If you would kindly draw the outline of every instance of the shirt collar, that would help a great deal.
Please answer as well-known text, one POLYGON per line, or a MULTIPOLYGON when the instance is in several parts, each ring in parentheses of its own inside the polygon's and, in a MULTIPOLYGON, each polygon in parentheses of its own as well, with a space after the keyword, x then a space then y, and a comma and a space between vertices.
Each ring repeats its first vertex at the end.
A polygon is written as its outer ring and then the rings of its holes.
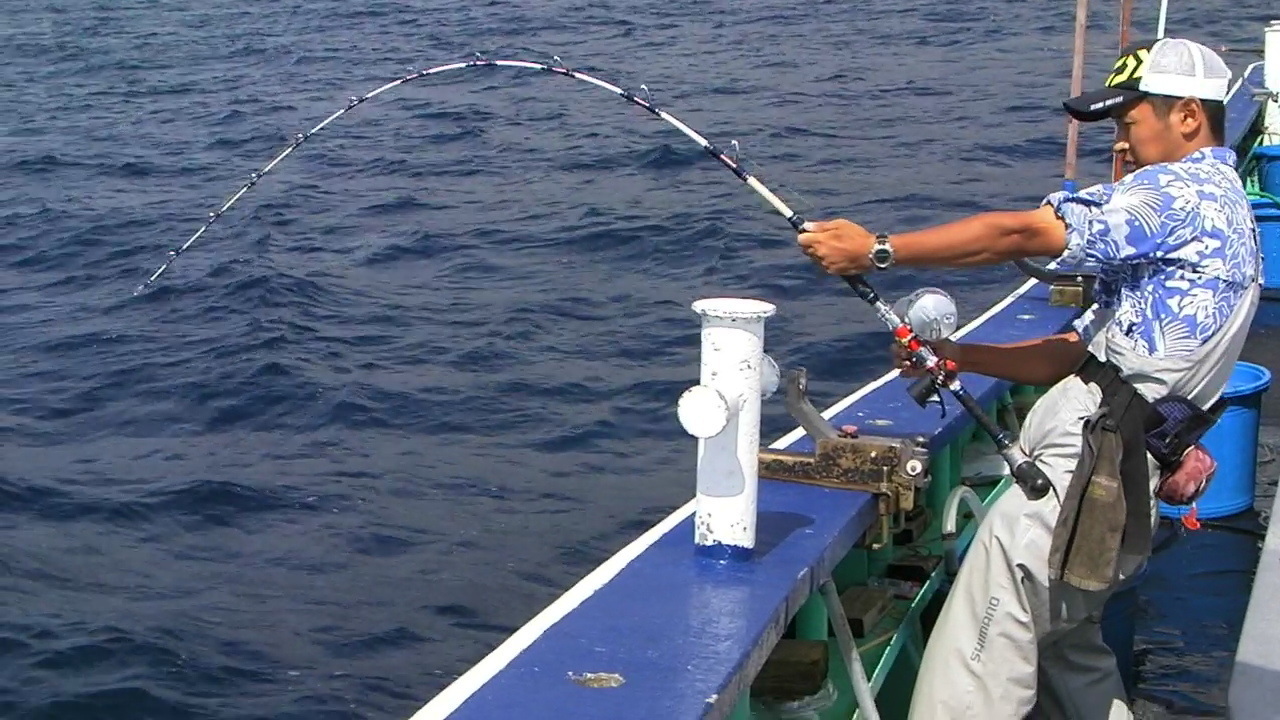
POLYGON ((1218 162, 1234 167, 1237 161, 1237 155, 1232 149, 1222 146, 1212 146, 1201 148, 1185 156, 1180 162, 1197 163, 1214 162, 1218 162))

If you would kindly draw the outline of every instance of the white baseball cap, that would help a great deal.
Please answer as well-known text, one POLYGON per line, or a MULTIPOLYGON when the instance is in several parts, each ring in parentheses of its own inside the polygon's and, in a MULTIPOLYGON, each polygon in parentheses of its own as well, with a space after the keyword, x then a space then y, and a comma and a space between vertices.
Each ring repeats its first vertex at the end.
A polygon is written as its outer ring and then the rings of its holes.
POLYGON ((1117 109, 1148 95, 1155 95, 1179 98, 1189 97, 1209 101, 1225 101, 1233 74, 1218 54, 1202 44, 1182 38, 1165 38, 1160 40, 1132 43, 1123 50, 1102 88, 1086 92, 1064 101, 1063 106, 1071 116, 1082 122, 1091 122, 1106 119, 1117 109))

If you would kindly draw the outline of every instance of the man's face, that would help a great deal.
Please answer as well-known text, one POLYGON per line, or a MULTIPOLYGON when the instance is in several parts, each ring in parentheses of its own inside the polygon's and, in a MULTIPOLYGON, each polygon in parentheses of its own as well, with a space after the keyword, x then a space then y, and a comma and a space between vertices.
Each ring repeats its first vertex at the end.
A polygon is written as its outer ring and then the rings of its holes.
POLYGON ((1185 144, 1184 132, 1189 121, 1181 102, 1166 114, 1159 112, 1150 102, 1142 100, 1120 112, 1116 118, 1118 132, 1117 145, 1121 148, 1124 160, 1136 169, 1156 163, 1176 161, 1182 157, 1185 144))

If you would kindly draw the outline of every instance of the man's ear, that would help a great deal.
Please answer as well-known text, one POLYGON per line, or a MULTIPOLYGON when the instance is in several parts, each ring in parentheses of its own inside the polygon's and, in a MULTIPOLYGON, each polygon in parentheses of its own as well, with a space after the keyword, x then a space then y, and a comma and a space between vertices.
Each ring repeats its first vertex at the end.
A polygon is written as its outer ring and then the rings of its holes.
POLYGON ((1198 99, 1192 98, 1183 98, 1178 102, 1173 111, 1173 119, 1181 135, 1186 138, 1196 137, 1207 122, 1207 117, 1204 107, 1198 99))

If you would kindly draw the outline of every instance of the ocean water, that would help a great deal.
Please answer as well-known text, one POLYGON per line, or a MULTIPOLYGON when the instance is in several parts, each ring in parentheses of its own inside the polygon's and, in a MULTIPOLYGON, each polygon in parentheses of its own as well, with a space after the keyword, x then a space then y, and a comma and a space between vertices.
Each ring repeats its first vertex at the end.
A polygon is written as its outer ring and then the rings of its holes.
MULTIPOLYGON (((0 718, 404 718, 594 566, 692 495, 694 446, 675 420, 675 398, 697 378, 698 323, 688 304, 701 297, 742 294, 779 304, 765 342, 780 365, 808 367, 814 401, 823 407, 886 369, 888 336, 861 302, 799 254, 786 221, 673 127, 590 85, 523 69, 475 68, 419 80, 383 94, 318 132, 249 191, 145 293, 132 290, 293 137, 360 95, 418 68, 486 56, 562 62, 641 93, 724 148, 735 139, 749 168, 807 218, 847 217, 875 230, 902 231, 984 210, 1031 207, 1061 184, 1066 122, 1057 107, 1070 78, 1073 5, 987 0, 948 6, 917 2, 436 2, 36 0, 0 10, 0 579, 0 718)), ((890 301, 926 284, 956 295, 966 322, 1022 280, 1011 266, 962 271, 893 271, 876 282, 890 301)), ((1216 45, 1258 46, 1267 8, 1209 1, 1172 7, 1169 28, 1216 45)), ((1101 79, 1115 50, 1116 7, 1099 7, 1092 14, 1087 79, 1101 79)), ((1110 127, 1092 127, 1081 138, 1081 182, 1101 181, 1109 170, 1110 127)), ((766 440, 793 426, 778 401, 765 407, 766 440)), ((1135 32, 1154 31, 1156 4, 1138 3, 1135 32)), ((1254 57, 1227 55, 1237 71, 1254 57)))

